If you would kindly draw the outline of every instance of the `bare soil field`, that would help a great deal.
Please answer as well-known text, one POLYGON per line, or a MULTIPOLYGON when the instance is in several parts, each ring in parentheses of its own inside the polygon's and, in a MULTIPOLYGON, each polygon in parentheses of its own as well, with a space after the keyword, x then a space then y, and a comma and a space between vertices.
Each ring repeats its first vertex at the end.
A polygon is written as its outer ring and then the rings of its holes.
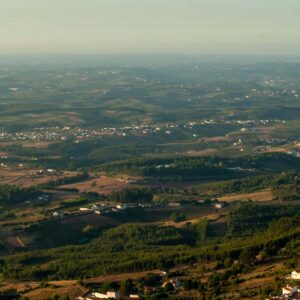
POLYGON ((81 230, 87 225, 91 225, 96 228, 101 228, 115 226, 119 225, 119 223, 109 218, 102 216, 97 215, 94 213, 87 213, 89 214, 85 214, 70 218, 68 218, 62 221, 61 224, 68 225, 74 229, 77 230, 81 230))
MULTIPOLYGON (((28 299, 39 300, 44 300, 48 299, 56 294, 60 296, 69 296, 72 300, 88 291, 83 287, 75 280, 63 280, 61 281, 54 281, 48 282, 49 286, 44 288, 40 287, 40 283, 32 281, 28 282, 9 282, 3 283, 0 287, 0 291, 10 288, 14 288, 18 290, 18 292, 26 292, 21 295, 30 298, 28 299)), ((132 273, 126 273, 115 275, 111 275, 101 276, 85 280, 86 283, 98 284, 99 283, 114 281, 122 281, 130 278, 135 279, 144 276, 148 273, 163 274, 162 270, 153 270, 149 271, 132 273)))
POLYGON ((58 142, 46 141, 25 141, 21 143, 24 148, 28 148, 43 149, 47 149, 49 145, 57 143, 58 142))
POLYGON ((20 140, 22 141, 1 141, 0 143, 0 147, 3 146, 3 147, 13 145, 19 145, 25 148, 43 149, 47 149, 49 145, 57 143, 56 141, 24 141, 20 140))
POLYGON ((259 128, 259 131, 262 135, 263 134, 267 137, 268 137, 275 131, 282 129, 284 129, 284 126, 282 125, 271 125, 273 126, 268 126, 259 128))
POLYGON ((205 137, 201 139, 201 141, 206 142, 223 142, 230 141, 230 137, 226 136, 219 136, 217 137, 205 137))
POLYGON ((2 232, 1 236, 1 240, 6 249, 7 252, 10 253, 14 252, 15 249, 19 248, 23 248, 25 247, 25 243, 22 241, 20 237, 16 236, 12 233, 8 232, 2 232))
POLYGON ((268 190, 265 190, 253 193, 243 194, 233 195, 221 197, 217 200, 229 202, 244 200, 248 200, 249 199, 253 201, 260 202, 265 202, 274 200, 274 197, 271 189, 266 189, 268 190))
POLYGON ((241 275, 241 278, 246 280, 239 285, 239 290, 244 291, 242 290, 256 289, 259 287, 261 287, 274 283, 275 279, 275 275, 277 271, 280 271, 283 267, 283 266, 282 262, 276 262, 278 263, 266 264, 265 264, 256 268, 251 272, 244 275, 241 275))
MULTIPOLYGON (((259 276, 269 276, 273 274, 275 272, 283 268, 283 263, 281 262, 272 262, 274 263, 269 263, 258 266, 252 272, 241 276, 243 278, 247 280, 249 280, 259 276)), ((247 284, 247 282, 243 283, 246 284, 247 284)))
POLYGON ((270 153, 285 153, 291 150, 291 146, 288 146, 284 147, 273 147, 266 150, 265 152, 270 153))
POLYGON ((138 188, 154 188, 159 187, 172 188, 177 187, 188 188, 192 186, 200 184, 206 182, 203 180, 177 181, 176 180, 172 181, 141 181, 144 179, 139 177, 131 178, 131 179, 139 181, 135 183, 131 183, 127 182, 128 178, 124 177, 116 178, 118 177, 110 177, 103 175, 80 182, 71 184, 62 185, 58 188, 69 189, 76 189, 82 193, 90 192, 94 192, 105 195, 109 194, 114 191, 119 191, 123 189, 138 188))
POLYGON ((33 282, 13 282, 5 283, 0 287, 0 291, 3 290, 12 288, 17 289, 18 292, 22 293, 22 296, 27 297, 34 300, 45 300, 50 298, 55 295, 64 296, 69 296, 73 300, 87 291, 86 289, 78 284, 77 281, 71 281, 51 282, 48 287, 42 288, 39 282, 33 282))
POLYGON ((116 178, 104 176, 101 176, 94 178, 84 181, 78 183, 70 184, 59 186, 59 188, 72 189, 76 189, 80 191, 78 192, 96 192, 100 194, 108 194, 114 191, 122 190, 123 189, 132 187, 132 185, 128 183, 127 184, 125 180, 121 180, 116 178))
POLYGON ((194 218, 188 218, 187 220, 179 222, 169 221, 167 221, 163 223, 157 222, 160 224, 164 226, 173 226, 179 228, 180 228, 186 225, 187 222, 192 224, 196 224, 200 221, 202 220, 206 220, 215 221, 219 219, 221 215, 218 213, 211 213, 213 214, 199 215, 198 217, 194 218))
POLYGON ((37 282, 3 282, 0 287, 0 291, 13 288, 16 289, 17 289, 18 292, 21 292, 27 289, 37 289, 40 284, 37 282))
POLYGON ((77 284, 68 284, 70 285, 55 287, 56 286, 45 288, 41 288, 35 289, 24 294, 24 296, 30 298, 28 299, 37 300, 44 300, 49 299, 55 295, 64 296, 68 296, 71 300, 75 299, 86 292, 87 290, 77 284))
POLYGON ((33 169, 28 169, 24 168, 14 169, 7 167, 0 167, 0 176, 1 184, 20 185, 18 186, 28 187, 53 181, 62 178, 71 177, 77 175, 77 172, 70 172, 56 173, 54 171, 52 175, 50 172, 39 174, 39 170, 33 169))
POLYGON ((9 157, 10 156, 8 152, 6 152, 0 151, 0 158, 7 157, 9 157))

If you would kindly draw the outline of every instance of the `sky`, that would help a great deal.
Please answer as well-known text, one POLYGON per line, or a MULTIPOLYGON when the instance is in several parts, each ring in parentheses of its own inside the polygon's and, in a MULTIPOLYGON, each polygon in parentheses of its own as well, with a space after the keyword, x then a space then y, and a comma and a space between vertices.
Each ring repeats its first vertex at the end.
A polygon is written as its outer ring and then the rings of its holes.
POLYGON ((0 0, 0 54, 27 54, 42 53, 67 54, 148 53, 166 53, 212 55, 232 54, 247 55, 300 55, 300 0, 0 0))

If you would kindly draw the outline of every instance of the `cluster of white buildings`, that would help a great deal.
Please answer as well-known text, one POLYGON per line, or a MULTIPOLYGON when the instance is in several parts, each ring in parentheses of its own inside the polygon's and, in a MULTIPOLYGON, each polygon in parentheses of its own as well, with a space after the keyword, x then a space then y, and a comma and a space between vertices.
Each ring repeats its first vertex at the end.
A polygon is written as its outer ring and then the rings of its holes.
POLYGON ((278 296, 270 296, 265 300, 300 300, 300 292, 298 288, 299 287, 295 287, 287 285, 287 286, 282 287, 282 295, 278 296))
POLYGON ((112 205, 107 204, 103 203, 97 203, 99 204, 95 204, 90 207, 83 207, 79 208, 79 211, 82 212, 94 212, 99 215, 101 215, 111 213, 115 213, 123 211, 126 211, 127 209, 131 209, 139 207, 139 204, 131 203, 112 205))
MULTIPOLYGON (((293 286, 288 284, 288 285, 282 287, 282 294, 278 296, 270 296, 265 300, 300 300, 300 291, 297 286, 293 286)), ((291 272, 291 274, 286 277, 289 280, 300 281, 300 271, 295 270, 291 272)))
POLYGON ((123 296, 121 292, 117 291, 107 291, 106 293, 94 292, 88 292, 81 296, 76 299, 81 300, 89 300, 108 299, 114 299, 118 300, 122 299, 127 300, 136 300, 140 299, 139 295, 132 294, 128 296, 123 296))
POLYGON ((171 135, 176 128, 187 129, 196 129, 199 127, 211 124, 224 125, 222 124, 231 125, 241 125, 243 131, 247 131, 247 127, 262 126, 274 123, 285 123, 285 121, 279 120, 218 120, 212 119, 206 120, 192 121, 182 124, 162 123, 164 124, 143 124, 126 126, 117 128, 115 127, 107 127, 98 129, 73 127, 68 126, 62 127, 57 126, 53 127, 38 127, 30 130, 15 132, 0 132, 0 141, 63 141, 69 139, 69 138, 78 143, 82 141, 93 139, 97 139, 108 136, 145 136, 159 133, 160 134, 164 134, 171 135))

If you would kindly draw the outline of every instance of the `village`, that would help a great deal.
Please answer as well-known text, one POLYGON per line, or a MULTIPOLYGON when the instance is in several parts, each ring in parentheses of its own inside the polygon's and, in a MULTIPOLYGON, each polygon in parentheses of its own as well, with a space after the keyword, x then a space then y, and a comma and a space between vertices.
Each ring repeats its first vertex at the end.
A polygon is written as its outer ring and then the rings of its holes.
POLYGON ((201 126, 216 125, 230 125, 241 126, 241 132, 254 131, 259 127, 277 124, 284 124, 286 120, 223 120, 211 119, 207 120, 205 119, 200 121, 192 121, 182 124, 171 123, 155 124, 134 124, 127 126, 116 128, 118 127, 92 128, 84 128, 67 126, 61 127, 57 126, 53 127, 37 127, 31 130, 11 132, 6 132, 4 131, 0 132, 0 141, 6 142, 9 141, 35 141, 52 142, 65 141, 70 139, 77 143, 78 143, 93 139, 100 139, 104 137, 111 137, 116 136, 120 137, 133 136, 143 136, 159 134, 171 135, 180 129, 187 130, 192 130, 191 135, 193 137, 197 137, 197 129, 201 129, 201 126))
MULTIPOLYGON (((160 209, 167 209, 174 210, 184 207, 202 206, 205 205, 210 207, 215 210, 220 210, 229 205, 227 202, 216 199, 208 200, 201 200, 189 202, 173 201, 161 201, 151 202, 125 203, 121 202, 119 203, 113 204, 102 202, 95 203, 88 206, 80 207, 77 212, 73 210, 71 211, 54 211, 52 214, 53 217, 58 218, 62 218, 65 216, 67 217, 85 214, 94 214, 104 216, 116 216, 119 214, 123 214, 132 210, 141 210, 157 208, 160 209)), ((46 194, 39 197, 39 200, 45 201, 49 201, 50 196, 46 194)))
POLYGON ((137 288, 127 289, 127 291, 123 292, 120 290, 109 290, 105 292, 94 292, 88 291, 82 295, 77 298, 77 300, 88 300, 107 299, 126 300, 143 299, 148 297, 156 293, 164 291, 170 292, 172 291, 177 292, 175 291, 183 290, 184 284, 184 280, 175 277, 171 278, 168 278, 168 273, 165 271, 161 271, 154 274, 149 273, 147 276, 152 279, 153 283, 152 285, 144 285, 142 288, 138 289, 137 288))
MULTIPOLYGON (((186 284, 183 278, 168 278, 167 272, 163 271, 159 274, 158 283, 159 285, 148 286, 144 286, 143 289, 139 290, 138 293, 133 293, 132 294, 130 290, 127 296, 119 290, 109 290, 104 293, 98 292, 93 292, 89 291, 85 293, 77 298, 79 300, 86 300, 109 299, 125 300, 144 299, 146 295, 146 297, 159 292, 159 290, 164 291, 183 291, 186 284)), ((294 269, 290 274, 286 276, 287 284, 281 287, 282 295, 271 295, 264 299, 266 300, 300 300, 300 290, 296 284, 300 281, 300 271, 294 269)))
POLYGON ((300 281, 300 271, 298 270, 293 270, 290 274, 286 276, 288 283, 282 287, 282 294, 280 295, 273 295, 266 298, 266 300, 299 300, 300 298, 300 290, 297 285, 294 284, 300 281))

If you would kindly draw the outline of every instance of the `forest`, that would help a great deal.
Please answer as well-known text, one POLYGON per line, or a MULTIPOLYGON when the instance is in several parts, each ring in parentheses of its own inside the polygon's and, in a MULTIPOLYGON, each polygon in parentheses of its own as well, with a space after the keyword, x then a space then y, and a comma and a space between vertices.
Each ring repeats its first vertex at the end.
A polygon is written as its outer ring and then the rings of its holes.
POLYGON ((299 207, 262 206, 258 205, 245 204, 231 214, 228 221, 228 228, 226 236, 221 239, 209 234, 209 223, 186 224, 183 228, 165 227, 143 224, 125 224, 102 232, 97 238, 85 245, 69 246, 44 250, 40 250, 17 254, 3 258, 1 262, 1 272, 8 278, 43 280, 66 279, 81 279, 98 276, 104 274, 140 271, 145 270, 170 268, 175 265, 217 261, 223 264, 228 260, 240 259, 245 267, 252 266, 254 257, 263 251, 265 259, 275 255, 291 256, 293 254, 287 252, 281 253, 281 248, 293 245, 293 241, 297 240, 300 234, 299 207))

